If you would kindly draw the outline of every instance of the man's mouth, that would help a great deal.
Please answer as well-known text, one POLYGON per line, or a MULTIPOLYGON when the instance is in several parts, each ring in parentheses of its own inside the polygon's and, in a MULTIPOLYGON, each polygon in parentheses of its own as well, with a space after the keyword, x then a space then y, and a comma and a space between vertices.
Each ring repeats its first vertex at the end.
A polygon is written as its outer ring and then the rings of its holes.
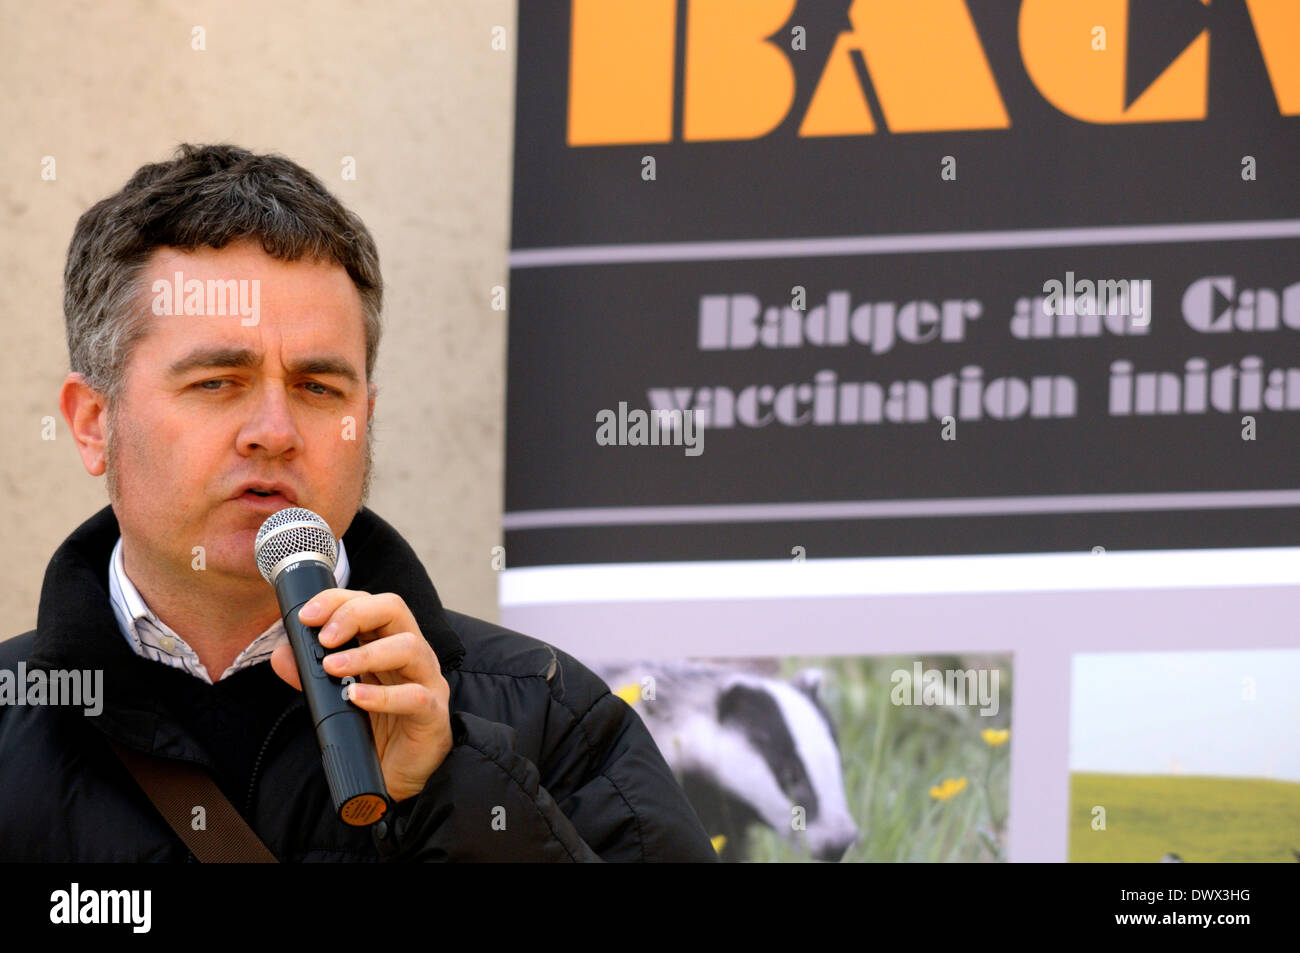
POLYGON ((285 495, 275 491, 262 491, 249 489, 236 498, 239 501, 261 510, 268 510, 268 508, 282 508, 287 505, 292 505, 285 495))
POLYGON ((272 503, 286 503, 290 505, 295 505, 297 500, 293 487, 287 483, 269 481, 252 481, 234 498, 242 501, 264 505, 272 503))

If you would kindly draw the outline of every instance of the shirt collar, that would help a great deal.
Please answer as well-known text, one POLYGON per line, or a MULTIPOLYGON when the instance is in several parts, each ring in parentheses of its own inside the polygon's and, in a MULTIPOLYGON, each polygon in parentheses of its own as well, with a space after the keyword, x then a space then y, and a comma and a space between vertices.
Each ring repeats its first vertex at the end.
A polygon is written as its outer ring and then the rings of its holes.
MULTIPOLYGON (((75 528, 51 556, 45 572, 38 605, 35 637, 27 663, 27 670, 100 669, 104 671, 103 713, 89 722, 119 743, 165 756, 195 760, 205 757, 181 724, 185 716, 158 695, 158 681, 190 677, 180 671, 137 656, 128 645, 116 619, 108 592, 110 557, 121 530, 111 505, 106 505, 75 528)), ((467 647, 451 624, 452 613, 445 610, 436 589, 411 545, 393 526, 369 508, 359 508, 344 535, 351 567, 350 589, 373 593, 394 592, 406 602, 423 636, 434 651, 444 675, 462 666, 467 647)))
MULTIPOLYGON (((120 534, 109 559, 109 591, 111 604, 120 629, 128 644, 137 655, 183 670, 211 685, 212 677, 192 647, 152 611, 126 573, 124 567, 122 540, 120 534)), ((222 680, 238 672, 268 659, 272 651, 287 640, 282 619, 277 619, 270 627, 250 643, 217 680, 222 680)), ((346 549, 342 540, 337 540, 338 558, 333 572, 339 588, 346 588, 351 574, 346 549)))

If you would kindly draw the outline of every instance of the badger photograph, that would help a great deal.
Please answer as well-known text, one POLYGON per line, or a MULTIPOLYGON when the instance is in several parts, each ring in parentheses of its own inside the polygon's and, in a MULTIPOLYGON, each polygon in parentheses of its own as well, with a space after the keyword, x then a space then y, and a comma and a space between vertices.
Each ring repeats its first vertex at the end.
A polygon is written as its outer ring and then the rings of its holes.
POLYGON ((640 716, 685 791, 723 862, 860 862, 1005 861, 1008 815, 1012 672, 1011 656, 807 657, 590 662, 592 669, 640 716))

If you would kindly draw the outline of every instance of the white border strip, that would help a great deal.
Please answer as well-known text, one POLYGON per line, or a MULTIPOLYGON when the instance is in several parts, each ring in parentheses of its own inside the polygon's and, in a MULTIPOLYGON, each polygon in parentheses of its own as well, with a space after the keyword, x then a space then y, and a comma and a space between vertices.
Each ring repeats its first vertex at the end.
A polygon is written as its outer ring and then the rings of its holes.
POLYGON ((1300 219, 1250 221, 950 232, 784 239, 584 245, 518 249, 510 251, 508 259, 510 269, 601 264, 788 258, 1058 247, 1272 239, 1300 237, 1300 219))
POLYGON ((903 500, 835 501, 823 502, 567 508, 506 512, 503 517, 504 531, 587 526, 760 522, 926 517, 991 516, 1022 514, 1216 509, 1300 506, 1300 490, 1244 490, 1240 491, 1203 491, 1136 494, 1082 494, 903 500))
POLYGON ((499 596, 501 607, 554 604, 712 600, 919 594, 1202 588, 1300 585, 1300 547, 1232 549, 827 559, 718 561, 578 565, 508 569, 500 573, 499 596))

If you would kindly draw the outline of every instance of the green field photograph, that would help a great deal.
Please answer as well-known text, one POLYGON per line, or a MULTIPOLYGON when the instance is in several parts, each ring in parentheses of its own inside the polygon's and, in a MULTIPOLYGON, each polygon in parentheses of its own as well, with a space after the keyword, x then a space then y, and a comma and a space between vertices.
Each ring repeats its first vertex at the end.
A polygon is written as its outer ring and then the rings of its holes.
POLYGON ((1300 862, 1300 691, 1300 650, 1275 651, 1124 653, 1077 654, 1072 663, 1069 858, 1073 862, 1300 862))
POLYGON ((1071 775, 1070 860, 1081 862, 1147 862, 1165 860, 1188 862, 1293 862, 1300 860, 1300 782, 1257 779, 1192 776, 1154 776, 1078 773, 1071 775), (1094 827, 1098 806, 1105 809, 1105 828, 1094 827))

